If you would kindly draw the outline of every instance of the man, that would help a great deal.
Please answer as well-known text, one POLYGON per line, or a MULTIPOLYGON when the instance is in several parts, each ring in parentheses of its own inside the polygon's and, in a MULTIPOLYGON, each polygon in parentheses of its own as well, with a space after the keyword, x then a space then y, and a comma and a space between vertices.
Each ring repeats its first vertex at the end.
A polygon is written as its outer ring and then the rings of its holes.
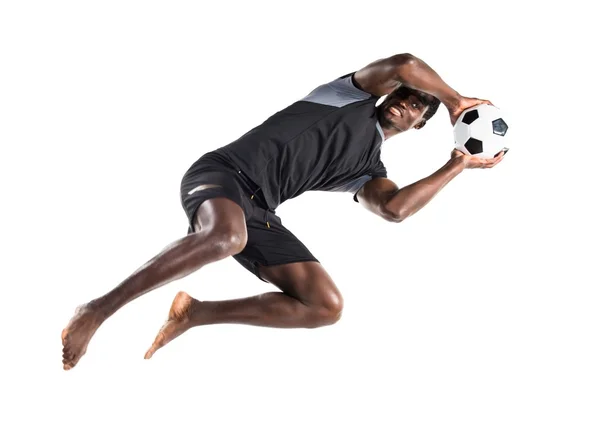
POLYGON ((403 188, 386 178, 386 170, 380 159, 380 148, 384 141, 402 132, 423 127, 442 103, 448 108, 452 125, 464 109, 489 101, 463 97, 451 88, 423 61, 409 54, 399 54, 370 64, 356 72, 339 78, 317 88, 303 99, 277 113, 233 143, 204 155, 189 168, 181 182, 181 200, 189 220, 188 235, 170 245, 108 293, 79 307, 62 334, 63 348, 63 369, 68 370, 75 366, 86 351, 88 343, 99 326, 125 304, 154 289, 194 272, 207 264, 231 256, 262 280, 281 290, 247 298, 222 301, 198 301, 183 292, 177 294, 172 304, 168 319, 144 357, 149 358, 160 348, 193 326, 223 323, 233 323, 282 328, 313 328, 333 324, 340 318, 343 305, 342 296, 331 278, 313 255, 282 223, 275 211, 279 204, 308 190, 352 192, 354 200, 390 222, 401 222, 422 208, 451 180, 466 168, 491 168, 502 160, 504 153, 486 161, 453 150, 450 160, 432 175, 403 188), (378 107, 375 102, 385 94, 386 98, 378 107))

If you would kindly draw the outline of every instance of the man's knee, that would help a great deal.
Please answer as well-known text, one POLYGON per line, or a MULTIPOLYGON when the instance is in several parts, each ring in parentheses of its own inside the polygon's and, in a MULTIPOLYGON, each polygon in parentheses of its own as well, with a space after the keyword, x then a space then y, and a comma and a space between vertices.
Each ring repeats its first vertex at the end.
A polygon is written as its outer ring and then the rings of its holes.
POLYGON ((225 257, 238 254, 245 248, 248 237, 243 211, 237 204, 230 200, 225 198, 216 198, 206 201, 197 209, 194 229, 203 236, 198 239, 204 241, 201 243, 210 243, 215 250, 220 253, 219 257, 225 257))
POLYGON ((343 299, 340 292, 337 288, 324 288, 320 291, 321 295, 319 301, 310 305, 312 313, 311 320, 309 328, 314 328, 331 325, 335 324, 341 317, 343 309, 343 299))
POLYGON ((224 256, 230 256, 239 254, 245 248, 247 241, 247 231, 245 226, 241 228, 236 225, 220 224, 209 230, 210 232, 208 239, 212 246, 224 256))

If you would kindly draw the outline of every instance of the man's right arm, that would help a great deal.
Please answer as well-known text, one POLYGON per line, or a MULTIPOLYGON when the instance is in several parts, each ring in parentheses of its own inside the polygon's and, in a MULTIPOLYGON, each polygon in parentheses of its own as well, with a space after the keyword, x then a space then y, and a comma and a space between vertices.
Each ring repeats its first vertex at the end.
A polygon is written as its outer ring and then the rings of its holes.
POLYGON ((422 60, 408 53, 403 53, 373 62, 354 73, 354 79, 362 90, 376 96, 382 96, 391 93, 401 84, 410 88, 415 89, 434 96, 448 108, 452 126, 464 110, 479 104, 492 104, 487 100, 482 100, 475 98, 464 97, 451 87, 427 64, 422 60))
POLYGON ((447 84, 440 77, 432 68, 419 58, 408 53, 403 53, 373 62, 356 72, 354 76, 356 81, 363 90, 377 96, 381 96, 391 93, 398 85, 403 84, 411 88, 433 95, 449 108, 458 105, 461 95, 447 84))

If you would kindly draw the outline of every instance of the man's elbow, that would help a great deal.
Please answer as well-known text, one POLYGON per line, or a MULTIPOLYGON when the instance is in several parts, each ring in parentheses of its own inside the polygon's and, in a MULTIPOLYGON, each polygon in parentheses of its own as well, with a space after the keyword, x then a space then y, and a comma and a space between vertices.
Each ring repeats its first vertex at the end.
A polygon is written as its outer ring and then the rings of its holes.
POLYGON ((389 222, 395 223, 399 223, 403 221, 408 216, 401 210, 396 210, 390 209, 387 205, 383 205, 380 209, 380 216, 384 219, 389 222))
POLYGON ((418 61, 417 57, 409 53, 403 53, 401 54, 393 55, 394 61, 398 67, 403 66, 408 66, 413 65, 418 61))

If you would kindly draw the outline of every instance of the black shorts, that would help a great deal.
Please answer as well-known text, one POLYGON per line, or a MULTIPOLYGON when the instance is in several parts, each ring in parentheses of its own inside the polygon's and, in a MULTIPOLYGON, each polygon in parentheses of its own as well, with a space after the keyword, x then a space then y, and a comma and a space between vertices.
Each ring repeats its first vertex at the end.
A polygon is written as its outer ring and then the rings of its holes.
POLYGON ((181 181, 181 202, 189 221, 188 234, 194 232, 193 221, 198 207, 207 199, 225 197, 237 203, 242 209, 245 215, 248 239, 244 251, 232 257, 260 279, 266 282, 259 274, 259 266, 272 266, 297 262, 318 261, 297 237, 282 225, 281 219, 267 205, 257 186, 225 158, 213 151, 204 155, 189 168, 181 181), (219 186, 202 189, 197 188, 206 185, 219 186))

